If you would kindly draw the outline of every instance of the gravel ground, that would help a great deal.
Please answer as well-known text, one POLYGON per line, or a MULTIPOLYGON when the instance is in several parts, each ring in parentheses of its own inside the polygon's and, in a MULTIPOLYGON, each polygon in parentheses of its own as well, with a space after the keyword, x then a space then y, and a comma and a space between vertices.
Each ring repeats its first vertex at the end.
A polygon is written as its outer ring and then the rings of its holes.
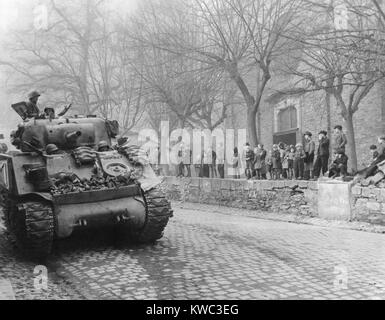
POLYGON ((1 220, 0 222, 0 297, 14 298, 17 300, 56 300, 79 299, 83 299, 88 296, 81 292, 65 274, 61 272, 60 264, 57 263, 53 257, 46 261, 37 261, 35 262, 26 260, 18 254, 14 243, 9 238, 1 220), (38 274, 34 274, 36 267, 41 265, 47 268, 48 284, 47 289, 35 290, 35 284, 38 274))
POLYGON ((165 236, 155 246, 116 246, 113 234, 85 231, 66 240, 56 242, 52 255, 45 261, 30 262, 19 255, 0 220, 0 298, 14 298, 18 300, 149 299, 343 299, 385 298, 385 284, 383 275, 384 257, 383 235, 385 228, 357 222, 326 221, 321 219, 260 212, 217 206, 186 203, 173 203, 174 215, 166 229, 165 236), (34 283, 37 277, 33 270, 40 265, 46 267, 48 272, 48 289, 39 291, 35 289, 34 283), (344 289, 335 288, 333 284, 335 273, 341 267, 348 272, 348 287, 344 289))

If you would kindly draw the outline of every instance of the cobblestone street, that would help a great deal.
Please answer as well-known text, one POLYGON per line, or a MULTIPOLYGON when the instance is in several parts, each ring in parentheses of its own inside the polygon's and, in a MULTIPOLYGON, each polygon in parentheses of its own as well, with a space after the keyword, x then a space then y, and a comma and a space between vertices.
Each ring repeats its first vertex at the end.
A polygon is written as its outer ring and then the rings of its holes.
POLYGON ((8 280, 12 284, 17 299, 90 299, 94 298, 111 299, 385 299, 385 235, 337 228, 313 226, 258 219, 242 215, 226 215, 215 212, 208 206, 196 206, 196 210, 175 207, 175 215, 167 227, 164 238, 154 246, 128 247, 114 243, 113 234, 100 235, 96 241, 90 233, 76 236, 67 241, 57 243, 54 254, 46 264, 49 272, 48 290, 37 292, 33 290, 33 271, 35 264, 23 261, 9 245, 4 234, 4 229, 0 227, 0 278, 8 280))

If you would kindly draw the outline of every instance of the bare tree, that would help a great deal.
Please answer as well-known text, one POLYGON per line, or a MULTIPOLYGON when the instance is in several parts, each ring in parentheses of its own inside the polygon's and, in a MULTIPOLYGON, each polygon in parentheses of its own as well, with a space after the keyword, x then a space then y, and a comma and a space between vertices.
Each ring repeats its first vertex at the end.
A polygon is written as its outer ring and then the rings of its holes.
POLYGON ((142 115, 140 80, 137 84, 132 77, 132 71, 122 68, 124 55, 123 48, 118 40, 118 31, 112 22, 116 20, 112 13, 107 10, 104 0, 85 0, 80 2, 70 1, 64 5, 54 0, 50 0, 50 25, 48 30, 37 30, 31 27, 24 30, 16 30, 8 45, 9 52, 13 52, 9 59, 0 63, 8 69, 11 76, 10 83, 13 91, 26 91, 37 87, 51 97, 46 104, 54 106, 58 104, 71 102, 78 111, 83 114, 95 114, 108 118, 118 118, 122 127, 128 130, 133 127, 142 115))
POLYGON ((185 55, 175 54, 158 46, 158 41, 162 36, 159 24, 169 24, 171 29, 167 30, 173 34, 181 34, 188 35, 192 26, 183 18, 176 15, 175 10, 179 10, 180 4, 171 8, 169 4, 162 4, 152 1, 141 8, 132 19, 130 25, 126 28, 126 32, 131 38, 130 47, 135 53, 131 60, 132 66, 137 71, 137 76, 144 80, 144 84, 146 95, 146 102, 153 107, 157 103, 161 110, 166 106, 177 121, 180 127, 199 127, 213 129, 220 125, 226 117, 227 106, 231 104, 230 92, 224 94, 223 77, 223 70, 216 69, 196 60, 188 59, 185 55))
MULTIPOLYGON (((155 47, 168 52, 176 56, 182 56, 207 66, 207 68, 222 70, 226 72, 241 92, 248 111, 248 124, 250 139, 253 144, 257 144, 257 133, 256 116, 266 87, 272 76, 272 66, 274 62, 279 60, 281 55, 287 53, 288 45, 292 41, 282 35, 292 31, 300 22, 301 1, 269 0, 195 0, 189 2, 182 7, 173 5, 167 9, 175 17, 183 17, 183 27, 175 31, 175 24, 168 21, 156 21, 156 32, 146 32, 140 40, 151 44, 155 47)), ((146 26, 142 27, 146 30, 146 26)))
POLYGON ((374 40, 372 32, 375 30, 375 26, 371 28, 369 23, 364 29, 360 16, 350 15, 349 30, 335 30, 332 20, 327 15, 331 13, 325 10, 319 24, 314 24, 309 28, 301 29, 302 36, 297 38, 301 41, 302 50, 297 58, 300 63, 297 68, 288 68, 297 80, 294 89, 290 92, 307 92, 322 90, 335 98, 341 115, 346 122, 351 164, 353 170, 357 170, 357 160, 354 124, 354 115, 358 110, 363 100, 369 93, 376 83, 384 77, 384 73, 382 69, 382 59, 378 49, 378 43, 374 40))
POLYGON ((91 0, 83 1, 79 6, 71 2, 65 7, 52 0, 50 9, 52 22, 48 30, 37 30, 33 28, 28 28, 24 30, 16 30, 8 46, 9 51, 15 53, 10 60, 0 63, 9 67, 15 76, 13 90, 28 90, 32 87, 37 87, 47 91, 56 92, 62 92, 62 102, 73 101, 83 112, 90 113, 91 105, 96 106, 96 102, 91 101, 88 85, 88 72, 91 46, 96 39, 94 32, 96 25, 96 11, 95 2, 91 0))

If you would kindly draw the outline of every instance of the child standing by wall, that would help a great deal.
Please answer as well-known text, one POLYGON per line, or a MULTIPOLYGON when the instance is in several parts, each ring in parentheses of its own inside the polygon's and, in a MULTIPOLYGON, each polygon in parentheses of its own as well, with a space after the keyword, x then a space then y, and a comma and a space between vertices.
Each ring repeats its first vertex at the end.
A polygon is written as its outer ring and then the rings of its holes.
POLYGON ((283 169, 283 164, 285 159, 286 151, 286 145, 282 142, 281 141, 278 145, 279 150, 280 152, 281 170, 280 175, 281 173, 282 178, 286 179, 287 178, 287 174, 286 170, 283 169))
POLYGON ((262 179, 261 178, 262 161, 261 158, 262 154, 261 153, 260 146, 258 145, 259 146, 254 149, 254 161, 255 179, 260 180, 258 179, 262 179))
POLYGON ((240 161, 239 156, 239 152, 237 147, 235 147, 233 152, 232 163, 232 170, 231 175, 233 179, 240 179, 240 174, 239 163, 240 161))
POLYGON ((272 156, 272 167, 273 179, 277 180, 280 179, 280 175, 282 166, 281 161, 281 155, 278 145, 273 145, 272 156))
POLYGON ((304 169, 304 160, 306 156, 306 155, 303 149, 303 145, 300 143, 299 142, 296 146, 296 148, 294 160, 294 168, 295 178, 299 180, 301 180, 303 179, 304 169))
POLYGON ((285 153, 283 154, 282 167, 283 173, 282 171, 282 176, 286 179, 290 179, 289 172, 289 159, 290 147, 286 147, 285 153))
POLYGON ((266 172, 269 174, 269 178, 270 180, 273 179, 272 172, 272 150, 270 150, 267 155, 266 158, 265 162, 266 166, 266 172))
POLYGON ((294 145, 290 145, 289 150, 290 148, 288 155, 288 176, 290 180, 293 180, 295 178, 294 169, 295 152, 296 150, 294 145))
POLYGON ((255 152, 254 168, 256 171, 256 178, 259 179, 266 179, 266 160, 267 152, 264 148, 263 144, 259 144, 255 152))
POLYGON ((247 179, 251 179, 252 178, 252 174, 254 167, 254 153, 252 149, 251 148, 249 143, 246 143, 244 151, 244 157, 246 164, 245 174, 247 179))

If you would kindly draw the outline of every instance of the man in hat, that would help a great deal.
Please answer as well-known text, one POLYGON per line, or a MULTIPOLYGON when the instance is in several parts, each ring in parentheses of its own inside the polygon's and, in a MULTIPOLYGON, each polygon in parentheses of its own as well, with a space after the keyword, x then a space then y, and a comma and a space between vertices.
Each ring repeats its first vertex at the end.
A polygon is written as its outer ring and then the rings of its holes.
POLYGON ((40 94, 36 91, 32 91, 28 96, 29 100, 26 104, 27 108, 26 113, 26 117, 29 118, 38 117, 40 113, 40 111, 37 105, 38 100, 40 96, 40 94))
POLYGON ((315 149, 315 144, 313 140, 312 142, 312 133, 308 131, 304 133, 305 142, 304 149, 306 156, 305 160, 304 161, 305 166, 304 169, 304 177, 306 180, 313 179, 313 171, 314 167, 313 165, 314 161, 315 149))
POLYGON ((322 173, 325 177, 325 175, 328 170, 329 152, 329 148, 330 142, 328 138, 327 137, 327 132, 323 130, 319 132, 319 137, 318 135, 319 143, 318 148, 316 154, 316 158, 314 166, 314 180, 318 179, 322 169, 322 173))
POLYGON ((334 155, 338 154, 339 149, 340 150, 342 150, 345 152, 347 141, 346 135, 344 134, 343 129, 341 125, 336 125, 334 128, 333 144, 332 145, 334 155))

